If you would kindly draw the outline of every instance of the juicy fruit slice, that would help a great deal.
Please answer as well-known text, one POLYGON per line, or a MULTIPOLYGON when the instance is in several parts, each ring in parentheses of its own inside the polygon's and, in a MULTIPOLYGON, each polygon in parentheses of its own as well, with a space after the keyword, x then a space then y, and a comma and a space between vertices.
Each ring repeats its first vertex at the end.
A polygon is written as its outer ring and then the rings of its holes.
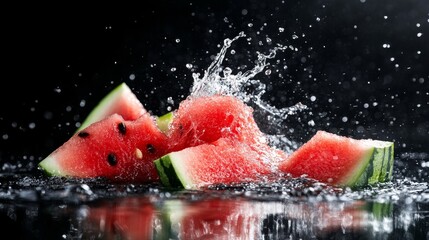
POLYGON ((126 120, 134 120, 145 113, 146 113, 146 110, 142 104, 126 83, 121 83, 105 96, 89 114, 78 129, 77 132, 87 127, 93 123, 101 120, 115 113, 119 114, 126 120))
POLYGON ((74 135, 66 142, 38 164, 39 166, 50 175, 87 178, 94 177, 102 177, 113 180, 122 181, 132 181, 147 182, 156 181, 159 179, 152 161, 168 153, 167 142, 167 136, 159 130, 153 117, 146 113, 134 121, 127 121, 120 115, 114 114, 109 117, 94 123, 74 135))
POLYGON ((290 157, 279 165, 279 170, 285 173, 289 173, 294 177, 298 177, 304 175, 322 182, 336 185, 353 187, 369 185, 379 182, 391 181, 394 158, 393 152, 394 148, 393 142, 373 140, 368 139, 364 140, 359 140, 337 135, 323 131, 318 131, 311 139, 290 155, 290 157))
POLYGON ((273 158, 287 158, 282 152, 271 148, 267 145, 251 145, 233 139, 221 138, 214 142, 184 149, 180 151, 170 153, 155 161, 156 168, 160 176, 161 181, 165 186, 189 189, 198 189, 214 184, 227 184, 244 182, 261 181, 265 177, 272 173, 272 166, 273 158))
POLYGON ((189 98, 181 102, 179 107, 174 113, 174 118, 167 133, 173 144, 172 149, 179 150, 187 147, 194 146, 215 141, 220 138, 233 138, 243 142, 254 143, 266 142, 264 134, 260 130, 253 117, 253 109, 235 97, 219 95, 205 97, 189 98))

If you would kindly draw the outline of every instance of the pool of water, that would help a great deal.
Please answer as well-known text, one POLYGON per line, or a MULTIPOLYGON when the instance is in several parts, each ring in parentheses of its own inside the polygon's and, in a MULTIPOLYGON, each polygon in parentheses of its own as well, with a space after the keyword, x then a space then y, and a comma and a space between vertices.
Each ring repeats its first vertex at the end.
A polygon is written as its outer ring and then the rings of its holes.
POLYGON ((333 187, 304 178, 284 179, 269 183, 253 183, 230 186, 222 185, 212 186, 202 190, 183 190, 167 189, 159 185, 114 184, 98 179, 86 180, 53 178, 42 175, 37 171, 3 172, 0 176, 0 220, 3 231, 11 234, 18 239, 429 239, 429 191, 428 180, 429 154, 419 152, 402 152, 395 158, 394 177, 391 182, 355 190, 333 187))

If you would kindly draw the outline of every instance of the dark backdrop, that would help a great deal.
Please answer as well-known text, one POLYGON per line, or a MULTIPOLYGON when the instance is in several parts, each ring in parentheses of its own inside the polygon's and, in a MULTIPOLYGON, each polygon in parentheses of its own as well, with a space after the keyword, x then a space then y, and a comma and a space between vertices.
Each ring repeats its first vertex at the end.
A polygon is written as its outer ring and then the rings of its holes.
POLYGON ((350 136, 394 140, 399 150, 427 150, 429 126, 429 3, 425 0, 390 1, 360 0, 343 1, 337 0, 315 1, 170 1, 160 0, 138 6, 112 5, 91 6, 74 4, 59 6, 13 6, 3 9, 1 28, 2 43, 2 81, 0 99, 0 161, 4 163, 36 163, 69 138, 79 123, 102 97, 116 85, 124 81, 133 89, 146 108, 156 114, 166 113, 167 106, 175 107, 188 94, 192 81, 192 72, 203 73, 219 50, 225 38, 232 38, 243 30, 252 40, 238 40, 232 47, 237 53, 227 62, 231 66, 251 66, 256 57, 256 51, 266 52, 276 44, 293 45, 298 50, 281 52, 272 62, 270 75, 261 74, 256 77, 268 84, 269 92, 263 96, 275 106, 283 107, 302 102, 311 108, 306 112, 290 118, 285 131, 291 138, 304 141, 316 130, 323 129, 350 136), (195 67, 191 70, 185 67, 189 63, 195 67), (173 104, 166 101, 167 97, 174 99, 173 104))

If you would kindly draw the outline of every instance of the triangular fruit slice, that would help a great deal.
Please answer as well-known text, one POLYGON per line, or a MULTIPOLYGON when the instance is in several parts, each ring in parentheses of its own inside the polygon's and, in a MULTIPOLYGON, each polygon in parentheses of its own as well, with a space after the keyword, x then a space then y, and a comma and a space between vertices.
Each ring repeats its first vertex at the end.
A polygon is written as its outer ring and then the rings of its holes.
POLYGON ((260 130, 253 117, 253 109, 238 99, 232 96, 220 95, 215 95, 204 97, 189 97, 181 102, 178 109, 174 113, 174 117, 166 133, 171 140, 172 149, 179 150, 192 146, 197 146, 201 144, 213 142, 220 138, 233 138, 246 143, 252 143, 266 142, 265 136, 260 130))
POLYGON ((252 145, 233 139, 225 138, 221 138, 213 142, 187 148, 180 151, 173 152, 166 155, 155 161, 156 168, 160 176, 161 182, 167 187, 191 189, 200 189, 213 184, 227 184, 247 182, 261 181, 272 173, 274 160, 287 157, 283 152, 263 144, 256 145, 252 145))
POLYGON ((122 181, 147 182, 157 181, 159 179, 153 163, 153 161, 169 152, 167 136, 157 127, 155 118, 148 113, 145 113, 136 120, 132 121, 127 121, 120 115, 114 114, 104 119, 94 123, 74 135, 67 141, 39 163, 39 166, 50 175, 74 177, 86 178, 93 177, 103 177, 112 180, 122 181))
POLYGON ((106 95, 96 106, 89 114, 78 129, 77 132, 87 127, 91 124, 98 121, 103 119, 115 113, 119 114, 126 120, 134 120, 143 114, 147 112, 143 105, 125 82, 123 82, 106 95))
POLYGON ((385 182, 391 180, 394 160, 394 142, 366 139, 359 140, 323 131, 318 131, 311 139, 290 155, 288 159, 279 165, 279 170, 284 173, 289 173, 294 177, 299 177, 303 175, 325 183, 341 186, 345 186, 354 187, 370 185, 380 182, 385 182))

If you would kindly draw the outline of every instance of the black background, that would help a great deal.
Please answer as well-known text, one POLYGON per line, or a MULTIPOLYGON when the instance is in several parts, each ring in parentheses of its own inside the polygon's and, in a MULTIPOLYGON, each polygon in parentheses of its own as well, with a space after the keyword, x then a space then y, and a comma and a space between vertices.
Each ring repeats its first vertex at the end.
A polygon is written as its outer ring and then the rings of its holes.
POLYGON ((36 6, 11 6, 3 9, 1 25, 2 47, 2 72, 0 108, 0 162, 36 163, 69 138, 76 128, 76 124, 83 120, 96 103, 116 85, 125 80, 148 110, 156 114, 166 113, 168 105, 174 108, 188 94, 192 81, 192 72, 203 73, 219 50, 225 38, 232 38, 243 30, 252 41, 238 40, 232 47, 237 53, 226 62, 233 69, 243 65, 251 67, 258 51, 266 53, 277 44, 297 47, 297 51, 287 50, 278 54, 269 68, 273 72, 268 76, 262 73, 256 77, 268 84, 269 90, 265 96, 274 106, 285 107, 301 102, 311 107, 306 112, 290 117, 284 130, 291 138, 304 141, 316 130, 323 129, 349 136, 394 140, 399 150, 427 151, 429 135, 429 3, 425 0, 391 1, 360 0, 300 1, 167 1, 163 0, 139 5, 105 5, 91 6, 75 4, 36 6), (166 101, 169 96, 175 101, 172 105, 166 101), (193 64, 193 70, 186 68, 188 63, 193 64), (132 73, 136 79, 129 79, 132 73), (314 124, 306 124, 313 119, 314 124))

